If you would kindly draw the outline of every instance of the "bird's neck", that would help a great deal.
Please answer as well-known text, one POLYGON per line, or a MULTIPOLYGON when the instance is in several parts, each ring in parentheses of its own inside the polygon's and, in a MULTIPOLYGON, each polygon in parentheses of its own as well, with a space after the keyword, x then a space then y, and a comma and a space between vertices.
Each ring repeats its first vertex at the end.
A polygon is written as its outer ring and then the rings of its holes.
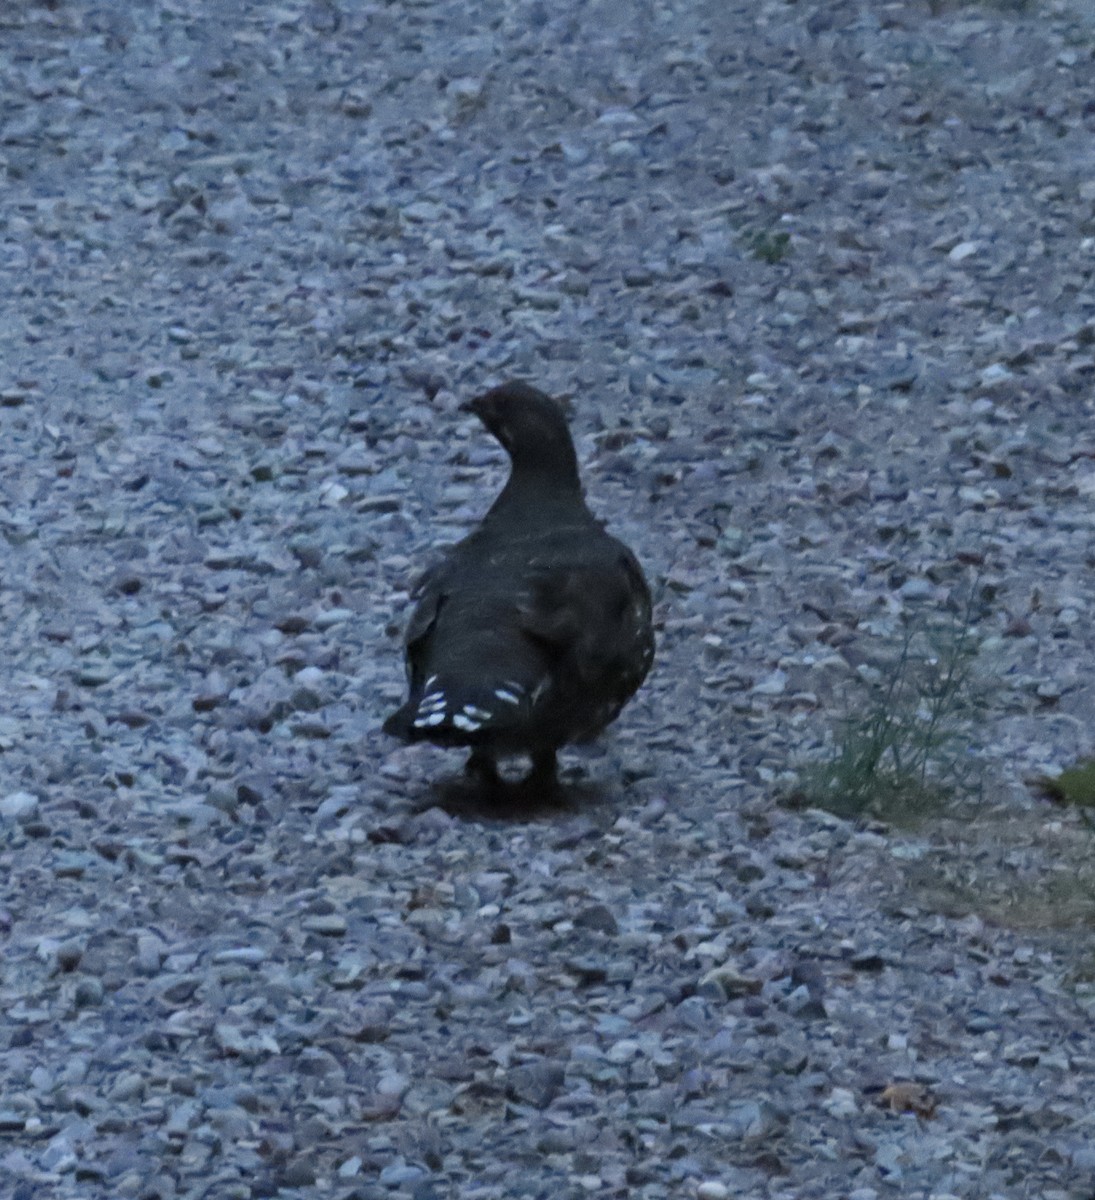
POLYGON ((556 464, 549 469, 539 469, 528 464, 515 465, 508 480, 491 509, 491 515, 511 512, 520 514, 522 520, 534 520, 540 515, 552 519, 578 511, 587 512, 576 464, 573 472, 561 472, 556 464))

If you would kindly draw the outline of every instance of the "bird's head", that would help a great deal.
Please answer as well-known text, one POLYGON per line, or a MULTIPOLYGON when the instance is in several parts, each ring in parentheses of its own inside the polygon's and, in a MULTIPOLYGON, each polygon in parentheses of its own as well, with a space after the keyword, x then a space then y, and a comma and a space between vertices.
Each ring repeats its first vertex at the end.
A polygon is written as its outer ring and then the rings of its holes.
POLYGON ((461 406, 464 410, 475 414, 508 453, 515 473, 546 472, 560 484, 578 481, 577 457, 562 406, 558 401, 528 384, 516 381, 503 384, 484 393, 461 406))

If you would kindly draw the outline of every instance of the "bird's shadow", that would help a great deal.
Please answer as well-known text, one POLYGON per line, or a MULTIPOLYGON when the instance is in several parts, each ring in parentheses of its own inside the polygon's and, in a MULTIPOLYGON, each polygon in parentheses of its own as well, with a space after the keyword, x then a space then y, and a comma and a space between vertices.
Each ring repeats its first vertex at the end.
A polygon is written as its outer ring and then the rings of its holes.
POLYGON ((587 816, 611 802, 611 796, 605 788, 590 780, 568 774, 550 786, 528 781, 489 783, 463 776, 447 777, 436 781, 414 806, 417 813, 436 807, 456 819, 471 821, 494 821, 520 824, 575 816, 580 813, 587 816))

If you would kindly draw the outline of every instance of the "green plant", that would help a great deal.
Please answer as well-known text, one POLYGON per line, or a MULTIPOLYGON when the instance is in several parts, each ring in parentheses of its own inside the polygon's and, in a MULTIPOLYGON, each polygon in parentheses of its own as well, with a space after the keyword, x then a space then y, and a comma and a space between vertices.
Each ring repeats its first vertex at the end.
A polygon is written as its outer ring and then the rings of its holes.
POLYGON ((750 250, 754 257, 770 264, 776 264, 782 261, 790 252, 790 234, 784 231, 772 232, 763 231, 752 234, 747 240, 750 250))
MULTIPOLYGON (((910 899, 930 909, 959 919, 973 912, 986 921, 1013 929, 1081 931, 1095 933, 1095 869, 1091 866, 1091 839, 1074 823, 1046 822, 1044 811, 1034 810, 1031 814, 1017 815, 1002 828, 998 813, 955 822, 944 816, 933 824, 933 853, 904 865, 903 875, 910 899)), ((1087 939, 1070 944, 1077 963, 1084 962, 1085 982, 1095 981, 1095 946, 1087 939)))
POLYGON ((1063 771, 1055 777, 1041 776, 1035 782, 1044 793, 1060 803, 1081 806, 1095 810, 1095 760, 1085 760, 1063 771))
POLYGON ((969 735, 977 694, 972 668, 977 652, 969 607, 963 615, 933 626, 915 622, 905 626, 897 652, 862 677, 865 691, 839 724, 831 757, 804 769, 794 801, 827 809, 842 816, 875 816, 896 822, 911 822, 940 808, 954 792, 971 790, 975 777, 968 754, 969 735))

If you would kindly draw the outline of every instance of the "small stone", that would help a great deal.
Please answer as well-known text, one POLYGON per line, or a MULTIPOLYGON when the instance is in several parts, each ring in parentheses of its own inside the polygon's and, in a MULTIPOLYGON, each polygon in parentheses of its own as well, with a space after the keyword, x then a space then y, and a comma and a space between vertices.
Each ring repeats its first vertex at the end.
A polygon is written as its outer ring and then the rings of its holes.
POLYGON ((848 1117, 856 1115, 859 1111, 859 1106, 854 1093, 848 1089, 835 1086, 831 1091, 828 1098, 822 1103, 822 1107, 834 1117, 848 1117))
POLYGON ((394 1070, 389 1070, 382 1074, 378 1080, 376 1090, 379 1095, 401 1098, 407 1093, 411 1085, 411 1081, 406 1075, 394 1070))
POLYGON ((383 1168, 379 1175, 379 1181, 383 1186, 394 1187, 415 1183, 424 1178, 427 1173, 424 1168, 411 1164, 407 1164, 403 1159, 399 1159, 383 1168))
POLYGON ((524 1064, 511 1069, 508 1073, 506 1081, 506 1091, 512 1098, 537 1108, 546 1108, 563 1089, 565 1078, 563 1065, 553 1062, 541 1061, 524 1064))
POLYGON ((277 466, 275 462, 268 458, 263 458, 252 463, 249 471, 251 478, 257 482, 269 482, 273 481, 277 473, 277 466))
POLYGON ((114 588, 120 595, 133 596, 140 592, 142 585, 142 579, 136 572, 127 569, 122 571, 115 577, 114 588))
POLYGON ((726 1200, 730 1195, 730 1190, 725 1184, 716 1180, 708 1180, 699 1184, 696 1192, 697 1200, 726 1200))
POLYGON ((98 1006, 102 1001, 104 994, 104 988, 102 982, 96 978, 81 978, 77 984, 74 995, 75 1004, 77 1008, 90 1008, 98 1006))
POLYGON ((216 952, 213 957, 213 962, 217 964, 242 964, 252 966, 259 965, 268 958, 266 951, 259 947, 241 947, 216 952))
POLYGON ((200 975, 184 974, 171 977, 162 990, 160 994, 163 1000, 170 1004, 186 1004, 196 992, 202 981, 200 975))
POLYGON ((215 1025, 213 1033, 216 1043, 224 1053, 236 1056, 244 1056, 251 1050, 252 1046, 251 1040, 237 1027, 224 1022, 220 1022, 215 1025))
POLYGON ((14 822, 25 822, 32 818, 37 812, 39 805, 38 797, 32 793, 24 791, 16 791, 0 799, 0 818, 14 822))
POLYGON ((53 871, 57 878, 81 879, 89 869, 95 865, 95 859, 92 855, 77 851, 63 851, 57 853, 54 858, 53 871))
POLYGON ((590 955, 568 959, 566 963, 567 969, 578 977, 579 981, 586 986, 605 982, 608 976, 608 966, 605 961, 595 956, 590 955))
POLYGON ((786 1005, 789 1011, 802 1020, 822 1019, 828 1015, 824 1003, 819 997, 814 995, 808 987, 802 985, 791 992, 786 1001, 786 1005))
POLYGON ((356 615, 353 610, 342 607, 338 607, 321 612, 315 616, 313 623, 318 630, 324 631, 333 627, 353 620, 356 615))
POLYGON ((639 1053, 641 1047, 637 1041, 630 1039, 622 1039, 615 1043, 606 1051, 605 1058, 611 1063, 620 1065, 633 1061, 639 1053))
POLYGON ((959 263, 976 254, 980 248, 980 243, 973 241, 960 241, 948 252, 948 258, 951 262, 959 263))
POLYGON ((759 1142, 770 1138, 781 1123, 781 1119, 773 1105, 766 1101, 750 1101, 731 1103, 726 1110, 723 1122, 726 1128, 727 1133, 744 1141, 759 1142))
POLYGON ((160 971, 164 955, 164 944, 160 938, 151 934, 140 934, 137 939, 137 963, 139 971, 145 975, 155 975, 160 971))
POLYGON ((762 981, 745 975, 732 963, 727 963, 711 969, 703 978, 700 985, 702 994, 716 1000, 725 1000, 759 993, 763 985, 762 981))
POLYGON ((604 905, 594 905, 579 912, 574 919, 575 928, 584 928, 607 934, 614 935, 618 933, 618 924, 610 909, 604 905))
POLYGON ((210 788, 205 798, 205 803, 210 807, 229 815, 234 814, 239 805, 238 789, 226 783, 217 783, 210 788))
POLYGON ((781 695, 785 691, 788 679, 787 673, 778 668, 756 682, 752 689, 753 693, 759 695, 781 695))
POLYGON ((1077 1170, 1089 1173, 1095 1172, 1095 1145, 1086 1145, 1074 1149, 1070 1156, 1072 1166, 1077 1170))
POLYGON ((980 382, 983 387, 990 388, 996 385, 1014 378, 1012 371, 1002 363, 994 363, 980 371, 980 382))
POLYGON ((345 918, 338 914, 333 913, 307 917, 301 923, 301 927, 307 931, 330 937, 339 937, 345 935, 348 927, 345 918))
POLYGON ((302 568, 315 569, 322 565, 324 552, 322 546, 306 539, 298 538, 290 542, 289 547, 290 551, 295 557, 302 568))
POLYGON ((42 1166, 47 1170, 58 1175, 67 1173, 73 1170, 78 1161, 70 1143, 62 1133, 53 1138, 41 1153, 39 1160, 42 1166))
POLYGON ((930 599, 934 594, 934 588, 929 580, 918 578, 913 578, 906 581, 899 589, 899 593, 904 600, 921 600, 930 599))
POLYGON ((288 1163, 283 1169, 280 1178, 280 1183, 286 1188, 310 1188, 316 1183, 316 1174, 313 1166, 306 1158, 298 1158, 288 1163))
POLYGON ((80 962, 83 954, 83 945, 75 940, 69 940, 58 946, 56 953, 56 961, 62 971, 70 972, 76 969, 80 962))
POLYGON ((113 680, 115 672, 109 662, 96 662, 92 661, 81 665, 74 674, 75 681, 81 686, 91 688, 99 687, 113 680))
POLYGON ((147 1086, 147 1080, 140 1074, 136 1072, 125 1072, 118 1076, 110 1090, 111 1099, 118 1102, 124 1102, 141 1098, 145 1093, 147 1086))

